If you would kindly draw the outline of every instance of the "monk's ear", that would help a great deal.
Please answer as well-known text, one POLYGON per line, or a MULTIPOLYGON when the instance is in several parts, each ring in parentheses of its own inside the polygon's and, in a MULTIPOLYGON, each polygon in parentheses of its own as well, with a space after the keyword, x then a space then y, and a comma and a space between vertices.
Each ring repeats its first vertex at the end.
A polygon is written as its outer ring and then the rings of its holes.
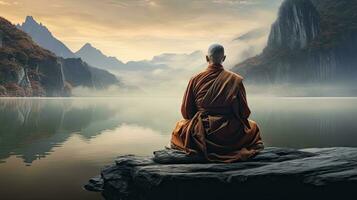
POLYGON ((225 61, 226 57, 225 55, 222 60, 222 63, 225 61))
POLYGON ((208 56, 206 56, 206 60, 209 64, 209 60, 210 61, 208 56))

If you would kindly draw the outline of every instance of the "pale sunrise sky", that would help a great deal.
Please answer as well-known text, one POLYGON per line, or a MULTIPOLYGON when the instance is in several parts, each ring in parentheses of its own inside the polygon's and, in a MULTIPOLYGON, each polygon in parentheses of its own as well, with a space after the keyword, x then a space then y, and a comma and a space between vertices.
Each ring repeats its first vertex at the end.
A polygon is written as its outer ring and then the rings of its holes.
POLYGON ((0 15, 15 24, 22 23, 27 15, 31 15, 39 22, 43 23, 54 35, 68 46, 72 51, 76 51, 88 41, 107 55, 114 56, 123 61, 149 59, 156 55, 163 53, 188 53, 198 50, 206 50, 208 45, 215 42, 226 43, 243 33, 256 28, 269 27, 276 17, 278 8, 283 0, 59 0, 0 0, 0 15))

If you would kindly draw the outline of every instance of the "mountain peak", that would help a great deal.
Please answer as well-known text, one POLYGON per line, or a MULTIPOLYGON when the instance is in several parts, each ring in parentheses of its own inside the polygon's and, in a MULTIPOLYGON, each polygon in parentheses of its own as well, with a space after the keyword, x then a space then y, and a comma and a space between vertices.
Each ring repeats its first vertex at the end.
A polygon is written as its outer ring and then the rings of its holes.
POLYGON ((51 35, 51 32, 43 25, 35 20, 33 16, 27 16, 25 20, 22 24, 17 26, 20 29, 26 32, 30 29, 38 29, 38 31, 41 31, 46 33, 47 34, 51 35))
POLYGON ((36 26, 41 25, 32 17, 34 16, 27 16, 24 23, 23 22, 23 26, 24 24, 33 25, 38 25, 36 26))
POLYGON ((98 54, 103 54, 100 50, 96 48, 90 43, 85 43, 77 52, 77 53, 80 52, 96 52, 98 54))
POLYGON ((91 65, 95 67, 106 69, 116 69, 123 65, 121 61, 114 57, 107 56, 101 52, 102 51, 96 48, 91 44, 89 43, 85 43, 75 54, 79 57, 80 57, 86 62, 91 65))
POLYGON ((94 48, 92 44, 88 43, 87 43, 81 48, 94 48))
POLYGON ((33 17, 34 16, 26 16, 26 20, 24 21, 28 22, 32 21, 36 22, 33 17))

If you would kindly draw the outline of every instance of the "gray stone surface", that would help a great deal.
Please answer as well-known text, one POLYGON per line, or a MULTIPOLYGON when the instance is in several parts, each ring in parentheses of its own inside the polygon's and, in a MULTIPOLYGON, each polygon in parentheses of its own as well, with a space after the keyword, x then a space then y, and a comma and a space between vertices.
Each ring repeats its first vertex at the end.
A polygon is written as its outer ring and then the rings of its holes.
POLYGON ((101 176, 91 179, 85 187, 87 190, 101 192, 106 199, 237 199, 241 198, 260 199, 280 199, 284 198, 293 199, 308 199, 317 198, 332 199, 355 196, 357 185, 357 148, 348 148, 340 147, 336 148, 310 149, 296 150, 270 147, 248 161, 230 164, 214 163, 206 163, 200 157, 188 157, 183 153, 172 150, 163 150, 155 152, 153 157, 139 157, 132 155, 122 156, 117 158, 114 165, 109 166, 102 170, 101 176))

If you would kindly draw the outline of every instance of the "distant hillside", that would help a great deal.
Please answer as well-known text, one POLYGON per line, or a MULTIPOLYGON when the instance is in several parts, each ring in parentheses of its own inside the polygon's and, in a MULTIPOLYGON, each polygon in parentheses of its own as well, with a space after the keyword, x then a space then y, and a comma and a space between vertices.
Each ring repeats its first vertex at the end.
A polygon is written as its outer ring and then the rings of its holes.
POLYGON ((119 69, 125 64, 122 62, 114 57, 110 57, 105 55, 98 49, 94 47, 89 43, 86 43, 82 48, 75 53, 76 55, 77 56, 81 58, 86 62, 93 66, 109 70, 115 70, 119 69))
POLYGON ((233 70, 244 75, 248 83, 263 84, 315 84, 348 86, 357 82, 357 1, 347 0, 285 0, 281 6, 279 11, 278 18, 272 26, 267 46, 260 55, 250 58, 234 67, 233 70))
POLYGON ((27 16, 25 22, 20 25, 17 25, 18 28, 29 34, 36 43, 42 47, 49 50, 57 55, 57 56, 65 58, 75 58, 76 56, 68 47, 59 40, 53 36, 51 32, 44 26, 40 23, 36 22, 32 16, 27 16))
POLYGON ((165 65, 153 63, 147 60, 135 61, 130 61, 126 63, 124 63, 116 58, 116 57, 107 56, 98 49, 93 46, 89 43, 86 43, 82 48, 75 53, 76 55, 92 66, 112 72, 129 71, 149 71, 159 69, 167 68, 167 66, 165 65))
POLYGON ((40 47, 32 41, 32 39, 25 33, 21 31, 5 19, 0 17, 1 46, 0 49, 0 95, 5 96, 61 96, 66 95, 66 90, 64 78, 61 65, 57 60, 57 57, 51 52, 40 47))

